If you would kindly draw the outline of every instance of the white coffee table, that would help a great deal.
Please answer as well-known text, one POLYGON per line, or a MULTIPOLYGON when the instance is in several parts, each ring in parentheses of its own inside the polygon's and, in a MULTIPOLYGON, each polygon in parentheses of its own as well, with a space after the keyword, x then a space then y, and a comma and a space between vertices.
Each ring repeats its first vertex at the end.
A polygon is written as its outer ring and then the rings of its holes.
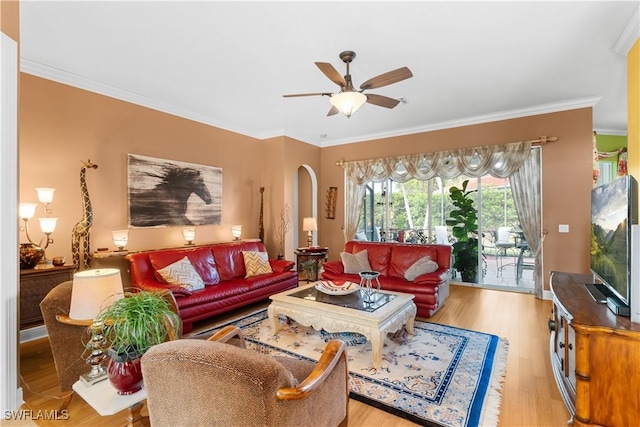
MULTIPOLYGON (((324 330, 331 333, 340 332, 354 332, 362 334, 371 342, 374 368, 380 369, 384 339, 387 334, 398 331, 404 326, 409 334, 413 334, 414 323, 417 310, 416 306, 413 302, 414 295, 403 293, 387 291, 380 291, 382 298, 391 297, 390 301, 373 311, 368 311, 317 301, 313 295, 320 291, 314 290, 316 282, 270 296, 272 302, 268 308, 268 313, 273 335, 277 333, 280 327, 279 315, 284 315, 305 326, 310 326, 317 330, 324 330)), ((353 300, 356 296, 348 295, 349 300, 353 300)), ((322 294, 319 299, 323 298, 322 294)))
POLYGON ((129 412, 127 422, 127 427, 140 427, 149 425, 148 417, 142 416, 140 413, 146 398, 146 390, 143 388, 137 392, 129 395, 120 395, 107 378, 95 384, 88 386, 82 381, 78 381, 73 384, 72 388, 77 393, 93 408, 102 416, 107 416, 115 414, 128 408, 129 412))

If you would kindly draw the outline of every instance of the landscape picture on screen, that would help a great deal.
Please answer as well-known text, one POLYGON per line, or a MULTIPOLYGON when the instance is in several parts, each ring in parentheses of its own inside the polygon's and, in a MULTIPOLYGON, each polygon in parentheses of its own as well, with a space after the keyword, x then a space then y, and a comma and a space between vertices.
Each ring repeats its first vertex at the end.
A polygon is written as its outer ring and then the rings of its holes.
POLYGON ((591 270, 626 303, 628 302, 628 294, 629 260, 630 253, 629 242, 629 222, 631 217, 630 184, 630 177, 625 177, 593 189, 591 199, 591 270))

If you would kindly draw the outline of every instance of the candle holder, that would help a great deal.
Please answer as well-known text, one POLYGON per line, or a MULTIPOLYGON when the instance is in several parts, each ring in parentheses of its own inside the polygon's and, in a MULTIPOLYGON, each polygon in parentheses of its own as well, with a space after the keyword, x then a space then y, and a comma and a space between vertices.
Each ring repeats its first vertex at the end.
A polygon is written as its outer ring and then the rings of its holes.
POLYGON ((364 302, 369 303, 374 303, 377 299, 377 295, 380 290, 380 283, 378 278, 381 273, 374 271, 363 271, 359 273, 360 277, 360 286, 363 291, 363 298, 364 302), (375 281, 377 285, 375 288, 373 285, 373 281, 375 281))

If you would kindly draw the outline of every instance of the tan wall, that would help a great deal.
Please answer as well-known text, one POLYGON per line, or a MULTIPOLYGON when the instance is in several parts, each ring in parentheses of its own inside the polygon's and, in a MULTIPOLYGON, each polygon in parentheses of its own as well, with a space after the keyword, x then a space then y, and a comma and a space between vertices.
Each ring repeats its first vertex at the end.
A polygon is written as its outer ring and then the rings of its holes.
MULTIPOLYGON (((79 176, 81 161, 89 159, 99 165, 98 170, 87 170, 87 183, 93 207, 94 221, 91 230, 92 251, 100 247, 114 248, 110 231, 127 228, 127 185, 126 162, 128 153, 221 167, 223 171, 223 205, 221 225, 197 227, 196 243, 231 240, 231 224, 243 224, 243 237, 258 237, 259 206, 263 159, 267 145, 259 140, 43 79, 22 73, 20 85, 20 179, 19 198, 20 202, 37 201, 35 187, 56 187, 52 209, 59 222, 53 237, 55 241, 47 251, 49 257, 61 255, 71 259, 71 234, 74 224, 82 218, 79 176)), ((181 228, 130 229, 128 249, 135 250, 182 245, 181 228)), ((37 221, 33 221, 32 233, 37 240, 42 236, 37 221)), ((271 199, 273 187, 267 186, 267 197, 271 199)), ((43 216, 43 209, 39 206, 37 216, 43 216)))
MULTIPOLYGON (((589 214, 592 121, 590 108, 333 147, 320 148, 286 137, 279 137, 262 141, 22 73, 20 104, 20 201, 36 201, 35 186, 49 186, 57 188, 53 205, 54 215, 60 218, 48 256, 61 255, 70 258, 71 227, 82 217, 78 176, 82 160, 92 159, 100 168, 86 172, 94 213, 94 223, 91 230, 92 250, 101 247, 113 248, 110 231, 125 228, 127 223, 126 178, 126 154, 131 153, 221 167, 223 171, 223 225, 198 227, 196 243, 231 240, 230 225, 243 224, 243 238, 257 237, 260 211, 260 186, 265 186, 264 205, 265 242, 272 256, 277 253, 276 230, 279 224, 281 210, 286 202, 291 207, 291 229, 287 236, 285 256, 293 260, 293 250, 306 241, 301 225, 303 217, 309 215, 311 207, 311 180, 302 165, 307 165, 318 178, 318 208, 319 244, 329 246, 331 259, 336 259, 343 245, 344 190, 342 169, 334 163, 339 160, 351 160, 509 142, 535 138, 541 135, 556 135, 560 140, 543 148, 543 225, 549 232, 545 246, 545 277, 550 270, 588 272, 589 214), (325 218, 324 198, 330 186, 339 188, 335 220, 325 218), (558 234, 558 224, 570 224, 570 234, 558 234)), ((180 228, 131 229, 128 248, 134 250, 183 245, 180 228)), ((41 236, 35 222, 33 235, 41 236)))
POLYGON ((335 220, 325 220, 319 225, 321 244, 331 247, 330 259, 339 259, 339 253, 344 241, 342 233, 344 210, 344 185, 342 168, 336 165, 337 161, 377 158, 387 156, 437 151, 449 149, 498 144, 533 139, 543 135, 556 136, 560 141, 548 145, 542 149, 543 185, 543 228, 549 232, 544 244, 544 278, 552 270, 589 273, 589 244, 592 126, 592 109, 586 108, 577 110, 490 123, 332 147, 322 149, 321 183, 320 188, 322 193, 332 186, 338 187, 338 201, 335 220), (569 224, 571 233, 565 234, 558 233, 558 224, 569 224))
POLYGON ((12 1, 2 0, 0 3, 0 27, 2 32, 17 42, 19 42, 20 37, 19 34, 19 1, 12 1))

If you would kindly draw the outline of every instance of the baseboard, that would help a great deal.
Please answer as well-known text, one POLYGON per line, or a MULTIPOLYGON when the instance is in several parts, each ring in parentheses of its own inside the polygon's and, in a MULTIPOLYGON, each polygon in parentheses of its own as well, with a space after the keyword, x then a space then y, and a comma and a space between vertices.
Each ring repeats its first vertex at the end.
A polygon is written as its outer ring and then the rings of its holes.
POLYGON ((20 331, 20 343, 22 343, 42 338, 48 336, 48 334, 45 325, 38 326, 20 331))

